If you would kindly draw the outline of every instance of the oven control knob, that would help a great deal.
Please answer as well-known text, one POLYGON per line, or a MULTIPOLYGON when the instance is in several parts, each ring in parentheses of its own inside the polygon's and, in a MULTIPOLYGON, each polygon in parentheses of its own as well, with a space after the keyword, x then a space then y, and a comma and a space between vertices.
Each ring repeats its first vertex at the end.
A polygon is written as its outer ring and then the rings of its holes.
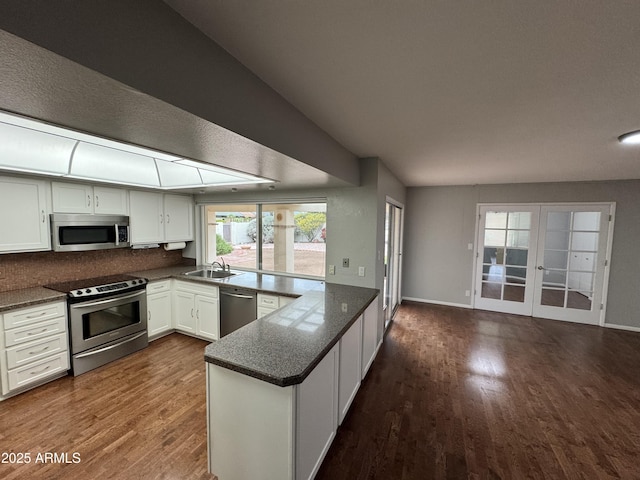
POLYGON ((86 289, 85 292, 86 293, 88 294, 92 292, 91 291, 90 289, 86 289))
POLYGON ((135 280, 133 280, 131 281, 132 285, 138 284, 137 283, 137 281, 135 280))
POLYGON ((80 290, 79 289, 76 293, 78 294, 76 295, 82 295, 83 292, 80 290))

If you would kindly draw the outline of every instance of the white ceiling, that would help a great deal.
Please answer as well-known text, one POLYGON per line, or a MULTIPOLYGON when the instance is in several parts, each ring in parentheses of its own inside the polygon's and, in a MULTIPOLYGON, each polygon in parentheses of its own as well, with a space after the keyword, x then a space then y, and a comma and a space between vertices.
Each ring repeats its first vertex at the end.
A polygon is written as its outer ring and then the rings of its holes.
POLYGON ((224 48, 344 146, 358 156, 379 156, 406 186, 619 179, 640 178, 640 148, 620 146, 615 138, 622 133, 640 128, 640 0, 515 0, 477 1, 410 0, 398 1, 354 0, 293 1, 287 0, 228 0, 165 0, 171 7, 224 48))

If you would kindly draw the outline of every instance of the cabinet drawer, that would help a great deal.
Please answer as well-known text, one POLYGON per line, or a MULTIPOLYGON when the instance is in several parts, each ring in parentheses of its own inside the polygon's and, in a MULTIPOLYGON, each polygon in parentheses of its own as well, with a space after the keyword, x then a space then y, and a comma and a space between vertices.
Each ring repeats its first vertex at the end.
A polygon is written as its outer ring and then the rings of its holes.
POLYGON ((152 282, 146 285, 148 295, 156 293, 160 293, 162 292, 169 291, 171 286, 170 284, 171 280, 164 280, 162 281, 152 282))
POLYGON ((9 370, 8 377, 9 389, 13 390, 24 387, 41 380, 54 374, 68 370, 69 366, 68 352, 64 351, 56 355, 13 370, 9 370))
POLYGON ((56 303, 50 303, 16 310, 12 310, 4 314, 4 326, 6 330, 18 327, 29 325, 56 317, 65 315, 66 307, 66 302, 58 302, 56 303))
POLYGON ((57 334, 65 333, 66 329, 66 318, 63 316, 47 321, 6 331, 5 334, 5 345, 8 347, 28 342, 57 334))
POLYGON ((279 308, 279 300, 278 296, 271 295, 259 294, 258 297, 258 306, 275 309, 279 308))
POLYGON ((193 294, 199 295, 203 295, 207 296, 211 298, 218 298, 219 294, 219 288, 215 285, 204 284, 200 282, 179 281, 175 281, 174 286, 174 291, 180 291, 187 292, 193 294))
POLYGON ((8 369, 20 367, 41 359, 67 350, 67 338, 65 334, 60 334, 53 337, 49 337, 38 341, 13 347, 6 350, 7 358, 7 365, 8 369))

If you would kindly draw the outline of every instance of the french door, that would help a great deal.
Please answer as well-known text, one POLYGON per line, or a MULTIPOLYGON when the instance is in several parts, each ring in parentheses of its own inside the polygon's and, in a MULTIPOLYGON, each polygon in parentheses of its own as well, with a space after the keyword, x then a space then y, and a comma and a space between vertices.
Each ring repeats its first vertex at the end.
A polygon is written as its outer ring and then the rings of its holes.
POLYGON ((478 248, 475 285, 475 308, 591 324, 599 324, 606 286, 607 257, 613 204, 577 204, 572 205, 513 205, 509 206, 483 205, 479 207, 478 237, 477 242, 478 248))

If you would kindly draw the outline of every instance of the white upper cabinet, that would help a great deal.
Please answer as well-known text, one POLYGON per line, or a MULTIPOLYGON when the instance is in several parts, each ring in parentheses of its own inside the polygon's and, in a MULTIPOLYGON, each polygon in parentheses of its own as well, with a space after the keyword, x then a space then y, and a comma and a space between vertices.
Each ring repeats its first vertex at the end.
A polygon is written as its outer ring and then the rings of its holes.
POLYGON ((0 252, 14 252, 50 250, 49 205, 49 183, 44 181, 22 178, 0 177, 0 252))
POLYGON ((193 202, 190 196, 164 194, 152 192, 130 191, 130 220, 132 244, 158 243, 193 240, 193 202))
POLYGON ((74 213, 124 215, 128 214, 127 201, 127 191, 122 189, 71 183, 52 182, 53 211, 56 213, 74 213))
POLYGON ((164 194, 164 219, 165 241, 169 242, 193 240, 193 202, 191 197, 179 195, 172 195, 164 194))

